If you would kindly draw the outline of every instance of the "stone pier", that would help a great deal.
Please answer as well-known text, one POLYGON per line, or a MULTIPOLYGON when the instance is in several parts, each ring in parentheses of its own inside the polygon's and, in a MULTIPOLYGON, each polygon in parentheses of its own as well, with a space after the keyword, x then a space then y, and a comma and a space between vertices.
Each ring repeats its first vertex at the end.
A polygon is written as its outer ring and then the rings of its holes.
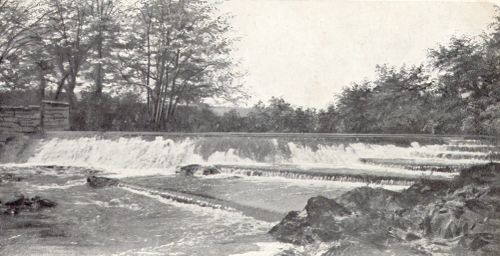
POLYGON ((5 142, 8 138, 16 135, 31 134, 39 133, 45 131, 62 131, 69 130, 69 104, 65 102, 51 101, 43 101, 41 106, 0 106, 0 143, 5 142))

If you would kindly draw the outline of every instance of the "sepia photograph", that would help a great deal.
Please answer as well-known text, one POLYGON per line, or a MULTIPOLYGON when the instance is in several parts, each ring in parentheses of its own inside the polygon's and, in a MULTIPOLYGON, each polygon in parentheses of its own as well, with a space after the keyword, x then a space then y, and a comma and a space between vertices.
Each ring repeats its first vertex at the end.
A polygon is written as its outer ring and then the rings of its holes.
POLYGON ((0 0, 0 256, 407 256, 500 256, 500 2, 487 0, 0 0))

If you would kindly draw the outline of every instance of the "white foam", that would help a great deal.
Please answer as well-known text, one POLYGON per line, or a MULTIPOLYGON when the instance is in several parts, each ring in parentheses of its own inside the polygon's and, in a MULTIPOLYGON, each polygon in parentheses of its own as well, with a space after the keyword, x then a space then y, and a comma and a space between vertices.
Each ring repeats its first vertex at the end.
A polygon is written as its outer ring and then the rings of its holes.
MULTIPOLYGON (((448 144, 422 146, 415 142, 408 147, 359 143, 332 145, 319 145, 315 148, 291 142, 287 144, 288 154, 278 149, 278 145, 276 140, 272 138, 271 143, 277 149, 272 151, 273 156, 266 157, 264 162, 244 156, 234 148, 228 148, 223 151, 215 150, 204 158, 198 151, 200 141, 196 139, 187 139, 176 141, 163 137, 158 137, 150 141, 137 137, 127 138, 123 137, 115 140, 107 139, 81 137, 73 139, 66 139, 54 138, 41 141, 35 153, 27 162, 31 165, 48 165, 77 166, 101 169, 114 173, 118 176, 173 175, 177 166, 188 164, 230 164, 242 166, 254 166, 279 164, 294 165, 305 170, 317 168, 345 168, 375 171, 390 175, 406 174, 419 175, 430 175, 427 171, 412 171, 397 167, 391 167, 365 163, 360 162, 360 158, 421 160, 425 162, 440 164, 480 164, 488 161, 479 159, 448 159, 442 154, 451 154, 484 157, 485 153, 477 152, 447 151, 448 144)), ((434 173, 448 178, 451 174, 434 173)))
POLYGON ((180 203, 176 201, 162 197, 159 193, 155 191, 152 193, 144 190, 140 190, 129 187, 122 187, 121 188, 129 192, 146 197, 156 200, 161 203, 169 205, 192 212, 197 215, 213 218, 216 221, 222 221, 228 225, 238 225, 238 232, 245 233, 256 234, 260 232, 266 232, 275 224, 268 222, 262 221, 249 217, 238 211, 231 209, 217 209, 210 207, 204 207, 194 204, 190 204, 180 203))
POLYGON ((259 247, 259 251, 253 251, 236 254, 232 254, 231 256, 270 256, 275 255, 285 250, 287 250, 293 247, 292 245, 278 242, 265 242, 260 243, 255 243, 255 245, 259 247))
POLYGON ((291 186, 308 187, 317 187, 334 188, 343 187, 350 188, 354 188, 362 186, 367 186, 375 188, 382 188, 395 191, 400 191, 409 187, 408 185, 392 185, 384 184, 368 183, 360 182, 338 181, 318 180, 296 179, 290 179, 282 177, 268 177, 264 178, 256 176, 247 177, 247 176, 243 178, 258 182, 266 183, 273 182, 278 182, 288 184, 291 186))
POLYGON ((33 185, 32 187, 37 190, 43 190, 62 189, 66 189, 78 186, 86 185, 86 180, 72 180, 67 182, 63 185, 54 184, 46 185, 33 185))

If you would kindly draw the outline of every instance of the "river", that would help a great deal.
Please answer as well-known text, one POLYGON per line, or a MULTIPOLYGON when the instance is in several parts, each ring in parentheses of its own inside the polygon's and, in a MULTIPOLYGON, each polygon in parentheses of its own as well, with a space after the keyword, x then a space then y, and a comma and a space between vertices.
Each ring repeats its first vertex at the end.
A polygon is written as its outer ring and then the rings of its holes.
POLYGON ((36 214, 4 217, 4 229, 0 237, 0 254, 7 255, 245 255, 278 255, 292 250, 307 255, 321 255, 322 246, 296 247, 274 241, 266 232, 289 211, 302 209, 309 198, 318 195, 334 198, 351 189, 362 186, 382 187, 396 191, 404 189, 419 179, 450 179, 463 167, 499 160, 498 147, 491 137, 393 135, 271 134, 208 134, 94 133, 57 132, 30 139, 19 151, 0 167, 1 173, 16 173, 24 178, 19 182, 0 183, 0 196, 16 193, 41 196, 56 201, 58 206, 36 214), (217 167, 222 173, 208 176, 198 175, 191 177, 176 174, 178 166, 197 164, 217 167), (102 189, 92 189, 85 184, 86 177, 96 172, 100 175, 120 179, 121 186, 102 189), (28 218, 32 224, 27 226, 21 218, 28 218))

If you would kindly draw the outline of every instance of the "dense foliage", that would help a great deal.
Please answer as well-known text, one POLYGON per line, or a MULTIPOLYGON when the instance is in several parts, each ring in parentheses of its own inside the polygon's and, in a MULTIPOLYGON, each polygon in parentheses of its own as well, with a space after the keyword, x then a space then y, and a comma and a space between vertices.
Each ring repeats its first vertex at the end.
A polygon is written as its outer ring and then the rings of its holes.
POLYGON ((396 67, 381 65, 376 67, 377 76, 374 80, 354 83, 333 99, 335 103, 321 110, 293 106, 280 98, 273 98, 266 104, 260 102, 245 112, 234 110, 218 115, 205 103, 205 99, 214 98, 235 101, 245 95, 237 81, 239 75, 233 68, 236 62, 231 59, 232 43, 227 34, 230 27, 226 16, 219 14, 216 2, 204 0, 140 0, 130 7, 116 0, 43 0, 30 5, 18 0, 0 0, 0 103, 13 105, 38 104, 41 99, 61 99, 71 103, 71 125, 74 130, 152 130, 197 132, 201 131, 238 132, 302 132, 479 134, 500 135, 500 16, 496 17, 488 32, 476 38, 463 37, 450 39, 449 43, 430 50, 427 63, 417 66, 396 67))
POLYGON ((142 122, 137 127, 159 130, 171 130, 175 128, 174 115, 178 107, 200 102, 208 98, 234 100, 244 96, 239 84, 233 81, 240 75, 232 68, 236 62, 231 59, 232 41, 227 34, 229 27, 226 16, 217 9, 218 2, 203 0, 142 0, 121 2, 117 0, 44 0, 40 1, 0 0, 0 92, 2 104, 38 104, 42 98, 69 101, 71 108, 71 125, 73 129, 125 129, 134 120, 142 122), (109 123, 110 113, 127 124, 109 123), (27 95, 18 99, 12 95, 27 95), (132 115, 126 118, 119 112, 132 115))

